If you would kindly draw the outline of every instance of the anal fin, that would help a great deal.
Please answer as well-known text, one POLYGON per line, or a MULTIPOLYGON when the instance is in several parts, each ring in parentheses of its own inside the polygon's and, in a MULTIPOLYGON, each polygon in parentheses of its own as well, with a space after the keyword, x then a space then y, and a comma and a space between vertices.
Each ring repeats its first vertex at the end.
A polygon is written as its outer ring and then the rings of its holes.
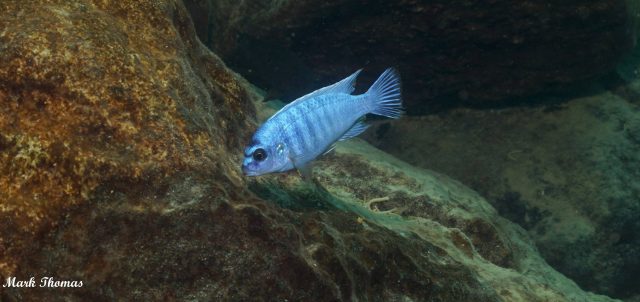
POLYGON ((335 150, 336 144, 337 143, 333 143, 333 144, 328 147, 330 148, 326 148, 328 149, 324 152, 323 153, 322 155, 325 155, 332 151, 334 148, 335 150))
POLYGON ((366 130, 370 125, 366 124, 364 121, 364 119, 360 119, 348 130, 343 134, 344 135, 337 140, 342 141, 347 140, 356 136, 360 134, 366 130))

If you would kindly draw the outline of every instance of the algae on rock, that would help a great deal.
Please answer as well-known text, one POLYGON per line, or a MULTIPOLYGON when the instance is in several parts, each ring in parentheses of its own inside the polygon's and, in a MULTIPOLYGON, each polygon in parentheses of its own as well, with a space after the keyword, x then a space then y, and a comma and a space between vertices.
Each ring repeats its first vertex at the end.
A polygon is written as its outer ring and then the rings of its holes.
POLYGON ((74 209, 88 202, 97 188, 107 182, 156 182, 181 170, 209 166, 220 171, 219 183, 231 186, 241 182, 239 173, 233 164, 233 153, 252 124, 244 117, 253 113, 247 92, 239 85, 235 74, 197 40, 189 17, 180 1, 1 1, 0 13, 0 146, 0 277, 12 276, 20 271, 20 262, 28 260, 31 254, 74 209))
POLYGON ((542 102, 537 106, 484 110, 460 109, 438 116, 405 119, 386 127, 380 125, 367 134, 366 139, 376 146, 416 166, 429 168, 454 177, 475 190, 490 201, 503 216, 517 223, 527 230, 545 258, 551 265, 589 290, 619 297, 629 297, 638 288, 629 284, 640 267, 638 260, 640 241, 636 235, 640 230, 638 223, 638 198, 640 194, 640 153, 640 127, 639 86, 633 82, 610 91, 602 90, 596 94, 564 101, 542 102), (419 135, 412 134, 411 129, 423 129, 419 135))

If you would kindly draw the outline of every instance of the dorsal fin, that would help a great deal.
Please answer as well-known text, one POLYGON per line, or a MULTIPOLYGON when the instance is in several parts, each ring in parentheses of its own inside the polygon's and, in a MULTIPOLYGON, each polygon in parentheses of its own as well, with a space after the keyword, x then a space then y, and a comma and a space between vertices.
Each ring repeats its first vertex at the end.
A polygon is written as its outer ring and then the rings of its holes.
POLYGON ((331 85, 321 88, 305 95, 291 102, 283 107, 270 118, 272 118, 280 113, 285 111, 296 104, 313 97, 325 94, 336 93, 340 93, 351 94, 355 88, 354 86, 356 78, 363 69, 359 69, 351 75, 340 81, 331 85))
POLYGON ((355 88, 355 81, 357 77, 362 70, 361 68, 349 76, 342 80, 332 85, 321 88, 304 96, 298 99, 308 98, 314 96, 325 94, 334 93, 340 93, 351 94, 355 88))

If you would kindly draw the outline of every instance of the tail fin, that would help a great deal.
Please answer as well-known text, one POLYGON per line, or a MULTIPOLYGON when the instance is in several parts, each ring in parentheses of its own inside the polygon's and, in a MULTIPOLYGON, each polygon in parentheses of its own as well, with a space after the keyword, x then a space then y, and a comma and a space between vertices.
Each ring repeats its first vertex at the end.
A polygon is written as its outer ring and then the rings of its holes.
POLYGON ((388 67, 367 91, 368 98, 372 109, 371 109, 370 113, 391 118, 399 118, 403 112, 401 96, 401 88, 399 75, 396 69, 388 67))

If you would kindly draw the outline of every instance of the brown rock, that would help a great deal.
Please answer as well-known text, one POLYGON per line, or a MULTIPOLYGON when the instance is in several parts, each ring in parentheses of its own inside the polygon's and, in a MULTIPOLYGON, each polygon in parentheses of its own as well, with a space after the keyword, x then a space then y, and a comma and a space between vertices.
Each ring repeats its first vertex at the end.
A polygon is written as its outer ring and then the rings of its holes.
MULTIPOLYGON (((0 244, 0 276, 11 276, 21 259, 27 259, 37 240, 49 233, 73 209, 87 202, 98 185, 110 180, 141 182, 154 182, 183 169, 208 165, 236 183, 241 183, 230 150, 236 150, 251 124, 244 117, 253 113, 246 93, 240 86, 234 74, 200 44, 194 36, 190 19, 179 3, 147 1, 92 2, 88 1, 3 1, 0 5, 0 62, 0 162, 0 244)), ((232 181, 219 178, 221 184, 232 185, 232 181)))
POLYGON ((228 1, 186 1, 189 6, 201 8, 193 11, 208 12, 207 18, 200 12, 198 31, 201 38, 233 67, 259 86, 276 92, 278 96, 288 101, 349 74, 355 70, 364 67, 372 72, 363 73, 363 87, 371 83, 382 69, 392 65, 398 66, 402 74, 408 113, 419 114, 460 104, 481 105, 494 105, 499 101, 567 88, 569 84, 594 79, 612 70, 621 57, 630 49, 634 36, 625 0, 555 1, 418 1, 414 0, 372 1, 351 0, 331 1, 306 0, 284 1, 267 0, 238 2, 228 1))

